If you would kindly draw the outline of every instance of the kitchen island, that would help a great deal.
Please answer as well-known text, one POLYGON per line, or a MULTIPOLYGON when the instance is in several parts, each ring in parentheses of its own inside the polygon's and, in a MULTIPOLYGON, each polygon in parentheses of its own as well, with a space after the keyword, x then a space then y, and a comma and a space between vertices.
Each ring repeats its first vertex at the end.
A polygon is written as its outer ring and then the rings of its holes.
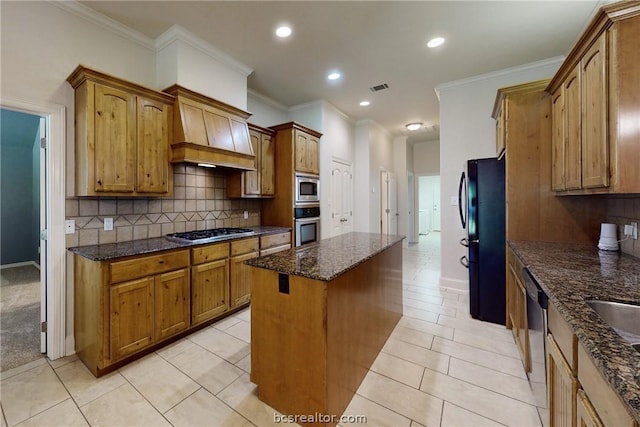
POLYGON ((259 398, 287 417, 286 421, 309 425, 336 425, 371 365, 402 315, 402 237, 367 233, 349 233, 312 244, 247 261, 251 286, 251 381, 257 385, 259 398))

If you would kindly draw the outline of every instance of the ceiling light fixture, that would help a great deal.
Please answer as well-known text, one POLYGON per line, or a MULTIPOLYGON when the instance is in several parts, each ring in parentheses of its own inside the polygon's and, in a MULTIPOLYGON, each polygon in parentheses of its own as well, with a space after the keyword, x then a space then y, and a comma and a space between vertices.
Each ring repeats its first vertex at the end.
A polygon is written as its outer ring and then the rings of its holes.
POLYGON ((429 48, 433 48, 437 47, 441 45, 445 42, 445 39, 442 37, 435 37, 428 42, 427 45, 429 48))
POLYGON ((281 38, 285 38, 289 37, 292 33, 292 31, 291 27, 284 25, 279 27, 278 27, 275 32, 276 35, 281 38))
POLYGON ((359 105, 362 106, 369 106, 370 104, 370 102, 366 100, 364 100, 360 102, 359 105))
POLYGON ((338 72, 334 72, 336 71, 332 72, 327 75, 327 79, 332 80, 336 80, 340 78, 341 76, 342 75, 338 72))
POLYGON ((422 123, 420 122, 413 122, 415 123, 410 123, 406 125, 407 130, 412 131, 414 131, 419 129, 422 127, 422 123))

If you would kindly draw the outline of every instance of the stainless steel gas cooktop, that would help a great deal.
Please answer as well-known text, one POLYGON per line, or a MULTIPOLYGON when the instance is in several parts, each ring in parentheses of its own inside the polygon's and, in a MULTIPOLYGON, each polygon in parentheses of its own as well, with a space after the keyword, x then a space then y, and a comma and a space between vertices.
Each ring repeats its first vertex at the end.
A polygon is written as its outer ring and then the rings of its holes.
POLYGON ((218 228, 214 229, 200 230, 195 231, 167 234, 166 238, 173 240, 184 242, 193 242, 198 243, 211 242, 219 240, 223 240, 232 237, 240 237, 252 235, 256 233, 251 229, 245 228, 218 228))

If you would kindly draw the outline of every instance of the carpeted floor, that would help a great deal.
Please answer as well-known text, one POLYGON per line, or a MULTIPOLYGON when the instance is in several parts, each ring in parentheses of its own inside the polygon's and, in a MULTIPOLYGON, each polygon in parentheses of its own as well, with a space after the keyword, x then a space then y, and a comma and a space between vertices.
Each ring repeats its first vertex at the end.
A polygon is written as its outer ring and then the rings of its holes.
POLYGON ((0 371, 6 371, 37 359, 44 356, 40 353, 40 272, 35 266, 19 266, 0 270, 0 371))

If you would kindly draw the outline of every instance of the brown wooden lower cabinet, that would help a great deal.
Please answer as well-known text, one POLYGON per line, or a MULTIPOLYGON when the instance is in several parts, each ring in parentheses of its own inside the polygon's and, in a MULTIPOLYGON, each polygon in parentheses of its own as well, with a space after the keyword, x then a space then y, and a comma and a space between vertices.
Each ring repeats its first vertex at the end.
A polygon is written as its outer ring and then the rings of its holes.
POLYGON ((174 335, 187 329, 190 325, 190 306, 189 283, 189 271, 187 267, 183 269, 167 273, 161 274, 155 277, 155 293, 154 298, 155 308, 154 312, 155 316, 155 339, 160 340, 174 335))
POLYGON ((604 425, 598 416, 596 412, 588 398, 583 390, 578 390, 577 395, 577 414, 577 426, 582 427, 604 427, 604 425))
POLYGON ((230 267, 230 284, 231 306, 235 307, 249 301, 251 294, 250 283, 248 279, 248 267, 244 265, 244 261, 258 256, 257 252, 247 254, 231 258, 230 267))
POLYGON ((222 242, 192 249, 191 286, 191 319, 193 326, 214 318, 228 310, 230 306, 229 301, 229 242, 222 242))
POLYGON ((154 340, 154 277, 145 278, 114 285, 109 288, 109 324, 110 350, 109 359, 114 360, 119 359, 151 344, 154 340))
POLYGON ((203 326, 228 312, 248 304, 251 297, 246 260, 258 256, 261 247, 270 253, 290 248, 290 232, 198 246, 193 248, 103 261, 93 261, 76 254, 74 258, 75 273, 74 296, 74 332, 77 355, 96 377, 108 371, 113 365, 126 363, 131 357, 178 335, 203 326))
POLYGON ((188 271, 186 268, 175 271, 109 286, 109 316, 110 360, 116 360, 135 352, 159 340, 169 337, 185 330, 189 327, 189 285, 188 271))
POLYGON ((548 403, 551 427, 574 427, 576 414, 576 395, 579 385, 570 367, 561 352, 551 334, 547 336, 547 364, 548 374, 547 383, 548 391, 548 403))
POLYGON ((508 259, 507 272, 507 281, 506 286, 507 298, 506 321, 507 327, 512 329, 512 333, 519 350, 524 369, 527 373, 531 371, 530 349, 529 344, 527 314, 527 296, 525 287, 522 280, 522 272, 523 264, 511 249, 507 248, 508 259))
POLYGON ((191 314, 192 324, 198 324, 211 319, 228 310, 229 306, 229 260, 225 258, 192 267, 191 306, 191 314))
POLYGON ((550 427, 601 427, 605 426, 628 427, 638 427, 620 399, 606 381, 570 328, 553 304, 549 304, 549 327, 550 333, 547 337, 547 377, 549 420, 550 427))

